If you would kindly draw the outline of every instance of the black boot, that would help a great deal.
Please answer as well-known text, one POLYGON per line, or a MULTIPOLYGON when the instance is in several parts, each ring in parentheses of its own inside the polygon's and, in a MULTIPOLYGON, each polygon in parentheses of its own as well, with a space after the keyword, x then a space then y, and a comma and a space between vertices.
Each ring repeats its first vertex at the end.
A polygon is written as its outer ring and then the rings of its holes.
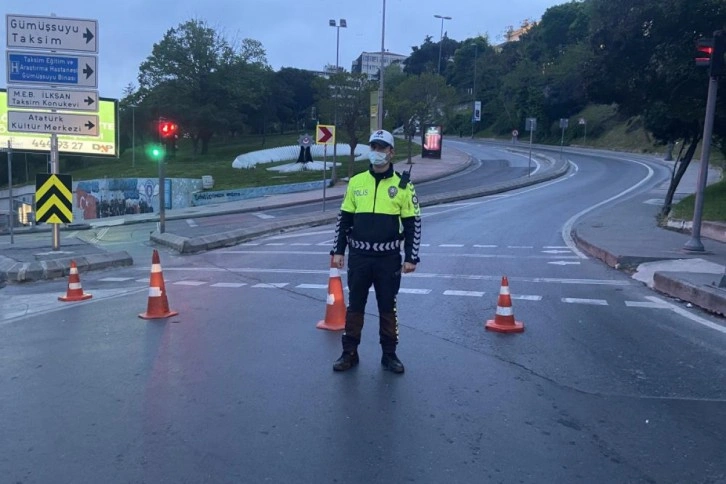
POLYGON ((349 351, 344 351, 340 357, 334 362, 333 367, 334 371, 345 371, 355 366, 359 363, 359 359, 357 351, 347 352, 349 351))
POLYGON ((403 373, 405 369, 402 363, 395 353, 383 353, 381 363, 385 370, 390 371, 394 373, 403 373))

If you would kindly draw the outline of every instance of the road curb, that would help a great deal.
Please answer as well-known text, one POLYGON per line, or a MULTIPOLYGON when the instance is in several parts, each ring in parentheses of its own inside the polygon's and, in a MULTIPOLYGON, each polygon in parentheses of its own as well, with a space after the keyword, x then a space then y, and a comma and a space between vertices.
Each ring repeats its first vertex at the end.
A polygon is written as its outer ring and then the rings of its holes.
MULTIPOLYGON (((657 291, 693 304, 710 312, 724 316, 726 315, 726 295, 723 289, 717 287, 711 284, 701 284, 686 280, 678 275, 681 274, 676 272, 659 271, 654 273, 653 284, 653 288, 657 291)), ((720 275, 711 275, 713 279, 720 279, 720 275)))
POLYGON ((18 262, 5 258, 0 263, 0 279, 8 283, 22 283, 66 277, 70 271, 70 264, 72 260, 76 262, 79 272, 85 272, 113 267, 133 266, 133 258, 125 251, 69 257, 33 262, 18 262))

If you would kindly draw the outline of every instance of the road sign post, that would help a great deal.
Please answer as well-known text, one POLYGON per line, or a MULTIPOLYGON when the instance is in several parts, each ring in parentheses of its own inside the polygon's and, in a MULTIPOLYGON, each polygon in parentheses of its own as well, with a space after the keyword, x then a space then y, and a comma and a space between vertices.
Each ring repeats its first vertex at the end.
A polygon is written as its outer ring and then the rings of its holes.
MULTIPOLYGON (((6 48, 8 95, 8 107, 47 109, 46 111, 7 111, 7 131, 12 132, 50 134, 50 173, 54 178, 59 172, 59 157, 58 134, 68 134, 99 137, 99 115, 65 114, 56 110, 98 111, 98 86, 97 63, 98 43, 98 24, 96 20, 6 14, 6 48), (90 91, 75 91, 71 88, 94 88, 90 91), (40 88, 27 87, 37 84, 40 88)), ((60 223, 72 222, 72 194, 68 199, 69 213, 67 217, 61 212, 47 219, 53 225, 52 250, 60 250, 60 223)))
POLYGON ((537 123, 537 119, 532 117, 533 118, 527 118, 526 123, 526 128, 530 133, 530 140, 529 145, 530 143, 529 153, 528 176, 532 175, 531 174, 532 150, 533 136, 533 132, 535 131, 537 123))

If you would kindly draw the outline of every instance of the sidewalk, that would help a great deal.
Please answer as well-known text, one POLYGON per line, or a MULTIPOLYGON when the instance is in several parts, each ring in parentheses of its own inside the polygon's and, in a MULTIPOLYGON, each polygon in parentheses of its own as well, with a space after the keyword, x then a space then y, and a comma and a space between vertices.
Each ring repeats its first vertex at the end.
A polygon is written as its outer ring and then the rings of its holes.
MULTIPOLYGON (((689 234, 657 227, 655 216, 660 207, 636 198, 629 202, 618 204, 606 213, 586 216, 573 230, 573 239, 581 250, 615 268, 634 274, 635 278, 662 293, 689 302, 714 313, 726 315, 726 289, 718 287, 726 266, 726 227, 704 223, 702 230, 704 253, 683 251, 683 245, 691 238, 689 234)), ((80 271, 134 264, 127 252, 109 253, 98 247, 79 240, 77 244, 65 244, 62 252, 51 252, 46 244, 24 242, 22 236, 18 236, 14 245, 6 243, 7 236, 0 239, 0 282, 23 282, 67 276, 71 258, 76 261, 80 271)), ((263 222, 253 229, 246 229, 191 238, 169 233, 151 235, 151 242, 170 247, 181 253, 193 253, 236 244, 285 229, 332 223, 337 216, 337 209, 285 221, 263 222)), ((272 209, 322 200, 322 189, 167 211, 166 220, 182 219, 272 209)), ((421 206, 427 206, 487 195, 538 183, 564 175, 568 170, 567 164, 540 154, 535 154, 546 167, 539 175, 472 190, 453 191, 440 196, 420 197, 421 206)), ((418 183, 441 178, 466 169, 473 160, 465 153, 450 148, 444 150, 441 160, 413 158, 412 181, 418 183)), ((108 218, 90 222, 89 226, 98 227, 158 221, 156 214, 141 214, 108 218)), ((692 163, 678 188, 681 195, 694 193, 699 164, 692 163)), ((326 200, 337 206, 345 192, 346 184, 342 182, 326 190, 326 200)), ((398 171, 410 168, 404 161, 395 165, 398 171)), ((715 181, 720 173, 709 173, 709 181, 715 181)))

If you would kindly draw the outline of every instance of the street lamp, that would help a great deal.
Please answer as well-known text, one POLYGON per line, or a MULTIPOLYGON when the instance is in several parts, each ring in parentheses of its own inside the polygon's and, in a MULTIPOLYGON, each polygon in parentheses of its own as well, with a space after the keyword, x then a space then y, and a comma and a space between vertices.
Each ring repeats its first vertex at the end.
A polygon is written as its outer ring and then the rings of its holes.
MULTIPOLYGON (((337 122, 339 95, 338 88, 336 90, 334 108, 334 125, 336 130, 333 149, 333 162, 331 174, 331 183, 335 184, 336 178, 337 152, 338 137, 337 122)), ((347 28, 347 23, 345 19, 340 19, 338 25, 334 19, 329 19, 329 26, 336 28, 336 72, 335 70, 336 76, 339 72, 339 42, 340 28, 347 28)))
POLYGON ((132 168, 135 167, 135 110, 137 106, 138 105, 132 104, 128 106, 132 108, 132 168))
POLYGON ((378 104, 377 102, 377 129, 380 130, 383 126, 383 103, 384 81, 384 65, 385 43, 385 21, 386 1, 383 0, 382 17, 381 53, 379 77, 378 104))
POLYGON ((438 68, 438 73, 440 76, 441 70, 441 59, 442 54, 443 32, 443 28, 444 20, 450 20, 453 18, 449 16, 443 16, 436 14, 433 17, 441 19, 440 45, 439 47, 438 68))

